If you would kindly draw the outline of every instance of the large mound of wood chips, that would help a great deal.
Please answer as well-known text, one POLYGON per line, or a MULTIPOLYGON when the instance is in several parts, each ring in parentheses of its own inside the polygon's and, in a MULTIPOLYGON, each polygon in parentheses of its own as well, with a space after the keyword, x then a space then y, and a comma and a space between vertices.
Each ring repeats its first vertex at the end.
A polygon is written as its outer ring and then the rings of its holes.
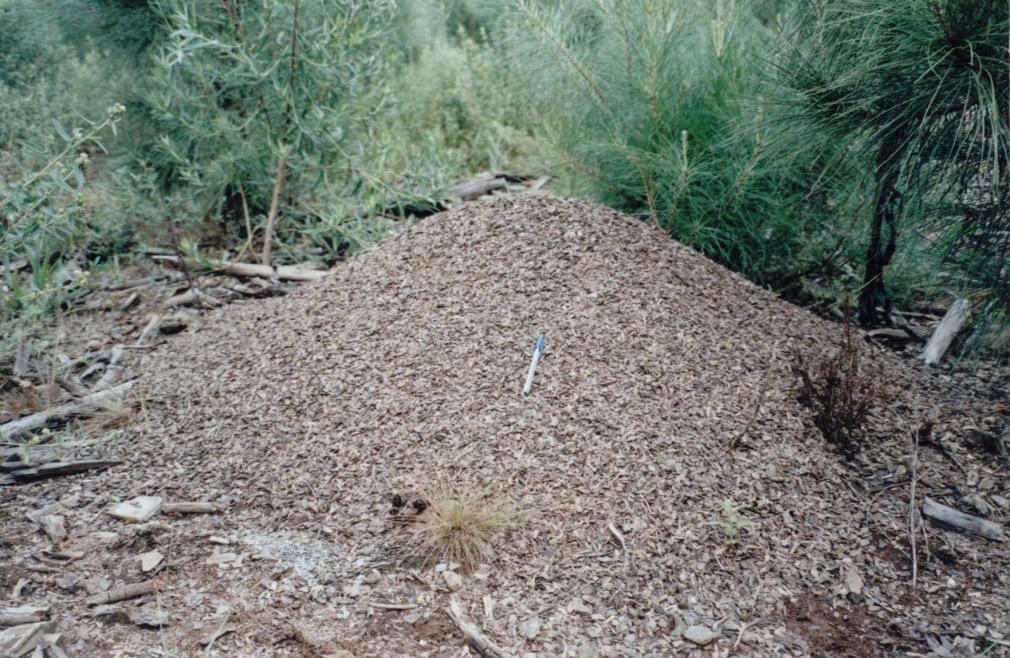
MULTIPOLYGON (((127 624, 81 634, 96 646, 177 646, 178 655, 198 655, 197 637, 221 622, 235 628, 214 643, 218 656, 459 656, 465 639, 444 612, 451 592, 490 639, 515 656, 806 655, 860 656, 983 650, 1009 631, 1006 546, 918 525, 918 582, 913 591, 907 525, 909 486, 901 471, 914 411, 935 406, 937 385, 923 369, 866 348, 899 393, 893 405, 875 412, 872 424, 880 445, 863 463, 849 463, 827 447, 796 400, 793 354, 827 354, 839 344, 840 329, 758 288, 637 220, 587 203, 533 197, 474 204, 428 218, 289 296, 215 311, 196 329, 158 350, 143 378, 145 414, 118 447, 131 464, 90 478, 95 523, 117 528, 102 506, 137 494, 228 503, 227 513, 172 521, 166 585, 159 597, 175 621, 160 631, 143 631, 127 624), (418 569, 396 563, 390 551, 401 529, 390 511, 392 498, 447 482, 480 492, 511 512, 512 527, 494 538, 494 557, 475 572, 454 577, 454 564, 418 569), (520 394, 536 336, 543 332, 547 347, 528 398, 520 394), (210 535, 227 538, 229 545, 206 543, 210 535), (373 603, 410 604, 394 611, 373 603)), ((941 454, 929 453, 918 495, 940 496, 964 478, 941 454)), ((961 466, 992 478, 984 496, 1006 497, 1007 476, 975 453, 959 450, 961 466)), ((119 547, 117 565, 151 544, 119 547)), ((1008 511, 993 505, 990 519, 1006 521, 1008 511)))

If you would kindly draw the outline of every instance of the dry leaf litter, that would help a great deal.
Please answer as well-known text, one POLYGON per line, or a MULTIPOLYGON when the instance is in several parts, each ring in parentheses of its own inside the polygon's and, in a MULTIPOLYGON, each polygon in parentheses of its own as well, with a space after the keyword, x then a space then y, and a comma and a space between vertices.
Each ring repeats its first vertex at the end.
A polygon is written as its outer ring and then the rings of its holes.
POLYGON ((466 641, 445 613, 451 595, 489 639, 514 656, 931 656, 1008 655, 1010 594, 1007 546, 917 523, 918 581, 912 589, 908 521, 910 431, 931 417, 953 454, 920 447, 917 491, 968 511, 971 498, 997 523, 1010 519, 1007 470, 968 444, 966 428, 1006 420, 1005 394, 949 370, 933 371, 866 345, 896 398, 872 414, 870 449, 850 463, 826 446, 797 400, 791 353, 828 354, 840 343, 841 328, 778 299, 639 221, 596 205, 542 197, 474 203, 425 219, 286 297, 240 303, 208 312, 186 332, 163 341, 142 367, 142 411, 118 441, 93 449, 127 461, 107 471, 5 489, 1 579, 5 605, 50 604, 65 646, 74 656, 460 656, 466 641), (509 526, 492 540, 493 556, 470 574, 451 563, 419 568, 397 562, 395 548, 404 526, 391 502, 434 482, 454 482, 487 496, 508 513, 509 526), (130 525, 107 514, 114 505, 142 496, 218 502, 222 514, 166 516, 130 525), (83 605, 87 596, 153 578, 161 583, 156 594, 96 607, 83 605), (45 507, 65 520, 67 537, 54 543, 23 513, 45 507), (520 395, 535 338, 542 331, 548 344, 529 398, 520 395), (78 550, 70 562, 45 559, 54 548, 78 550))

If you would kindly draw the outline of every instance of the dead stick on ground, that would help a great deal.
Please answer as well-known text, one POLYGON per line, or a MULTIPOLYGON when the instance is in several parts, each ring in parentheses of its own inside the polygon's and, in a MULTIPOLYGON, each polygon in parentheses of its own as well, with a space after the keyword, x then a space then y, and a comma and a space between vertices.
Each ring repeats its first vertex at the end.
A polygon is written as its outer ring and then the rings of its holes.
POLYGON ((148 322, 142 330, 137 339, 134 345, 135 347, 139 347, 143 345, 151 334, 157 329, 160 323, 160 317, 156 314, 151 314, 149 318, 148 322))
POLYGON ((924 497, 922 507, 922 515, 962 531, 981 536, 994 541, 1008 541, 1002 525, 976 516, 970 515, 933 500, 928 497, 924 497))
POLYGON ((767 383, 772 365, 778 361, 778 343, 776 342, 772 347, 771 355, 769 359, 768 366, 762 376, 758 384, 758 390, 753 411, 748 418, 743 428, 731 440, 729 446, 731 450, 735 449, 740 440, 744 438, 750 430, 761 410, 769 389, 767 383))
POLYGON ((171 502, 162 504, 160 510, 162 513, 173 514, 212 514, 220 511, 219 506, 211 502, 171 502))
POLYGON ((511 655, 496 645, 488 638, 471 622, 465 616, 459 602, 456 598, 452 597, 447 611, 449 616, 466 638, 470 645, 484 658, 511 658, 511 655))
POLYGON ((369 602, 366 604, 371 607, 388 610, 409 610, 417 608, 417 604, 403 603, 393 603, 369 602))
POLYGON ((912 446, 910 466, 910 496, 908 518, 908 530, 911 553, 912 565, 911 585, 914 590, 917 583, 917 573, 918 569, 915 520, 916 508, 915 500, 917 481, 917 460, 919 440, 919 432, 929 432, 929 424, 923 426, 917 431, 912 430, 912 446))
POLYGON ((136 384, 136 380, 131 380, 120 384, 88 395, 78 401, 60 405, 11 421, 0 426, 0 441, 7 441, 29 432, 40 429, 49 425, 64 422, 76 416, 89 414, 104 408, 108 403, 120 398, 136 384))
POLYGON ((98 594, 85 600, 85 604, 91 606, 118 602, 157 592, 161 585, 160 581, 155 579, 137 583, 130 584, 123 587, 98 594))

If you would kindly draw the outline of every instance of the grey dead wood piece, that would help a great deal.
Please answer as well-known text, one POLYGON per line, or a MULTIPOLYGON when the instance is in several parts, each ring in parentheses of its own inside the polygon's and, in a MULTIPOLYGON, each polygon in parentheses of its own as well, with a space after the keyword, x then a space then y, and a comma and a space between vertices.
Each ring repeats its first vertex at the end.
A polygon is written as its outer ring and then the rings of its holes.
POLYGON ((120 363, 125 353, 123 346, 118 345, 112 348, 112 353, 105 371, 94 386, 93 390, 97 392, 110 387, 115 384, 123 371, 123 367, 120 363))
MULTIPOLYGON (((252 278, 257 277, 269 280, 275 277, 281 280, 292 281, 312 281, 324 278, 330 272, 323 270, 314 270, 292 266, 280 266, 273 268, 268 265, 222 261, 220 262, 211 262, 207 264, 210 269, 242 278, 252 278)), ((178 257, 171 255, 155 255, 153 259, 178 266, 182 264, 178 257)), ((193 269, 200 267, 200 263, 186 261, 186 265, 193 269)))
POLYGON ((449 616, 466 638, 470 645, 484 658, 512 658, 512 655, 496 645, 480 631, 478 627, 468 620, 463 612, 458 599, 451 597, 447 611, 449 616))
POLYGON ((140 294, 137 292, 133 292, 122 302, 118 308, 119 312, 124 313, 130 310, 140 302, 140 294))
POLYGON ((160 316, 156 314, 150 315, 147 323, 139 335, 134 345, 138 347, 143 345, 152 334, 159 328, 160 322, 160 316))
POLYGON ((157 592, 160 587, 160 581, 155 579, 132 584, 97 594, 85 600, 85 604, 89 606, 94 606, 122 601, 157 592))
POLYGON ((969 315, 971 306, 967 299, 959 299, 952 304, 930 338, 920 357, 928 366, 939 362, 969 315))
POLYGON ((492 178, 476 178, 459 184, 453 187, 447 192, 448 196, 458 198, 465 201, 478 198, 490 192, 506 188, 509 182, 507 178, 503 177, 496 177, 492 178))
POLYGON ((69 658, 68 654, 61 649, 58 645, 54 643, 50 643, 47 648, 47 652, 48 652, 51 658, 69 658))
POLYGON ((23 435, 53 424, 63 423, 75 417, 90 414, 100 410, 107 404, 120 398, 136 384, 136 380, 131 380, 109 388, 88 395, 80 400, 59 405, 6 423, 0 427, 0 440, 7 441, 14 439, 23 435))
POLYGON ((217 513, 221 511, 219 506, 211 502, 166 502, 161 507, 161 512, 169 514, 208 514, 217 513))
POLYGON ((193 305, 202 306, 208 308, 222 306, 224 302, 196 288, 190 288, 184 292, 173 296, 163 302, 163 308, 170 308, 183 305, 193 305))
POLYGON ((14 626, 41 622, 45 621, 50 609, 49 607, 26 606, 12 607, 0 608, 0 626, 14 626))
POLYGON ((27 654, 35 649, 43 640, 45 635, 52 633, 55 629, 55 624, 49 621, 30 624, 15 626, 6 629, 0 633, 0 655, 4 658, 18 658, 27 654))
POLYGON ((1007 537, 1002 526, 994 522, 970 515, 925 497, 923 500, 922 511, 923 516, 939 521, 963 531, 996 541, 1006 541, 1007 537))

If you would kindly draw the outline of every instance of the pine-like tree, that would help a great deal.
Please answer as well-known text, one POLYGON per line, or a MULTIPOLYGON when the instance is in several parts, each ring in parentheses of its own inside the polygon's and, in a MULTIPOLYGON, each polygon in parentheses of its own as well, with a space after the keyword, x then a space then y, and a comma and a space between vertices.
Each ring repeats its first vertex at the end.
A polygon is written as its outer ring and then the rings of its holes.
POLYGON ((861 322, 872 323, 888 317, 890 303, 883 278, 898 244, 899 228, 915 228, 951 259, 961 263, 960 276, 989 289, 1005 308, 1010 302, 1010 274, 1007 260, 1010 237, 1007 198, 1010 181, 1010 57, 1008 33, 1010 5, 1004 0, 819 0, 800 4, 798 25, 789 42, 793 45, 782 71, 782 83, 791 94, 793 115, 802 131, 827 134, 863 166, 873 198, 864 276, 859 307, 861 322))

